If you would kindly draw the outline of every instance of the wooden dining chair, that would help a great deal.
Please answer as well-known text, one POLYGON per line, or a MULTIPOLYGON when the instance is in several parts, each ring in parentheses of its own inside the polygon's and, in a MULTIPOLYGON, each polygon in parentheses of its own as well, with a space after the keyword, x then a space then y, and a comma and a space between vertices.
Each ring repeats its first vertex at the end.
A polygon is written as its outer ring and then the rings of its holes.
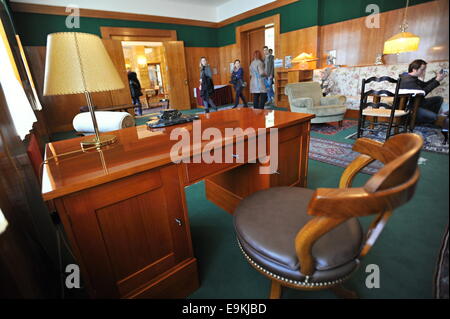
POLYGON ((386 128, 386 135, 385 140, 389 139, 392 133, 392 129, 394 128, 396 133, 398 132, 398 128, 402 127, 404 133, 407 132, 407 128, 409 123, 409 109, 400 109, 400 97, 399 93, 401 78, 396 79, 386 76, 382 77, 372 77, 368 79, 363 79, 362 83, 360 104, 358 124, 357 135, 358 139, 363 136, 364 131, 373 131, 374 127, 378 126, 382 126, 386 128), (390 83, 395 85, 394 92, 385 89, 379 90, 367 89, 368 84, 375 82, 378 83, 386 83, 386 87, 390 83), (381 97, 388 97, 393 103, 381 102, 381 97), (385 122, 378 121, 378 118, 385 119, 385 122), (369 103, 369 97, 372 97, 372 101, 369 103))
POLYGON ((397 134, 384 143, 365 138, 358 139, 352 149, 360 154, 344 171, 340 180, 339 188, 321 188, 314 190, 296 187, 277 187, 257 192, 242 200, 234 213, 234 224, 239 246, 250 265, 272 281, 270 298, 280 298, 282 286, 306 290, 331 289, 341 297, 356 297, 356 294, 345 289, 341 286, 358 268, 361 259, 369 252, 395 208, 407 203, 413 196, 419 177, 418 161, 423 142, 422 138, 415 133, 397 134), (381 161, 385 165, 371 177, 363 187, 352 188, 351 184, 358 172, 375 160, 381 161), (376 215, 367 233, 364 234, 357 217, 376 215))

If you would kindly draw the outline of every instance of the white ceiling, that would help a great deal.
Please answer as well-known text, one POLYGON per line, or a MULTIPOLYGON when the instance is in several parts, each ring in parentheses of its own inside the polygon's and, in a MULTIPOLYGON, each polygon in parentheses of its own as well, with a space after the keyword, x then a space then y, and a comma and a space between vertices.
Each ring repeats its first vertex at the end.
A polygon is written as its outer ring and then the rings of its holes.
POLYGON ((15 2, 37 4, 59 6, 68 7, 66 6, 75 5, 81 8, 99 10, 151 15, 178 18, 189 19, 213 22, 219 22, 239 14, 253 9, 274 1, 275 0, 178 0, 94 0, 96 1, 88 0, 13 0, 10 2, 15 2))

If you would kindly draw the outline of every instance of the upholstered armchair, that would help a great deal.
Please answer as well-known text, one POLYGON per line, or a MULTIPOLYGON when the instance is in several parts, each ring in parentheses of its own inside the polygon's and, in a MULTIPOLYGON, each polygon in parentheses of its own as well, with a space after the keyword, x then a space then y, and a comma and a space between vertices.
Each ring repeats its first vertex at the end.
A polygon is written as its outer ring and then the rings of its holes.
POLYGON ((344 96, 329 96, 323 97, 320 85, 318 82, 300 82, 298 83, 294 83, 288 84, 285 88, 285 95, 288 95, 291 113, 292 112, 315 114, 315 118, 311 120, 311 123, 315 123, 338 122, 341 126, 346 110, 346 105, 345 107, 346 97, 344 96))

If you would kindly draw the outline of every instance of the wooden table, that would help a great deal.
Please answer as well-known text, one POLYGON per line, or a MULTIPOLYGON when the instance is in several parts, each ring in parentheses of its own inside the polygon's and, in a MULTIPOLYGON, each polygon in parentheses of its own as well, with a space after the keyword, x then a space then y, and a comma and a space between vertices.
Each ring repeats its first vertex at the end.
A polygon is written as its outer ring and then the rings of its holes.
MULTIPOLYGON (((424 94, 417 94, 406 93, 402 94, 398 94, 399 102, 398 110, 405 110, 409 106, 409 112, 407 121, 407 129, 409 132, 413 132, 415 128, 416 117, 417 115, 417 111, 420 106, 423 102, 424 98, 424 94)), ((374 103, 379 103, 384 96, 372 95, 374 103)), ((398 125, 401 119, 397 118, 399 119, 394 119, 394 123, 398 125)), ((397 125, 394 129, 395 134, 399 133, 397 125)), ((406 89, 402 91, 407 91, 406 89)))
MULTIPOLYGON (((230 104, 234 103, 234 97, 231 85, 216 85, 212 99, 216 106, 221 106, 230 104)), ((203 101, 200 95, 200 91, 199 88, 195 88, 194 91, 196 98, 198 107, 199 106, 203 106, 203 101)))
POLYGON ((273 186, 306 186, 307 174, 310 121, 313 115, 296 113, 248 109, 242 108, 200 115, 201 130, 216 127, 224 134, 225 128, 262 129, 261 134, 266 136, 271 128, 278 128, 278 157, 270 153, 271 161, 278 159, 277 173, 262 176, 258 171, 263 165, 246 153, 240 154, 240 145, 245 150, 257 138, 255 134, 244 135, 240 133, 235 138, 220 138, 210 145, 215 152, 222 151, 222 155, 229 151, 237 158, 233 163, 207 163, 203 158, 198 164, 191 161, 203 152, 210 153, 204 148, 210 141, 193 140, 192 134, 193 149, 183 155, 185 160, 190 159, 190 163, 173 163, 170 156, 171 147, 179 140, 170 140, 170 134, 174 129, 183 127, 192 132, 194 124, 180 125, 152 131, 144 125, 107 133, 117 135, 118 142, 101 149, 62 155, 66 153, 80 150, 80 138, 46 144, 46 158, 50 162, 44 165, 42 187, 43 200, 53 200, 82 272, 83 279, 92 298, 184 298, 199 287, 197 261, 193 253, 184 187, 205 179, 208 199, 232 213, 239 201, 253 192, 273 186))

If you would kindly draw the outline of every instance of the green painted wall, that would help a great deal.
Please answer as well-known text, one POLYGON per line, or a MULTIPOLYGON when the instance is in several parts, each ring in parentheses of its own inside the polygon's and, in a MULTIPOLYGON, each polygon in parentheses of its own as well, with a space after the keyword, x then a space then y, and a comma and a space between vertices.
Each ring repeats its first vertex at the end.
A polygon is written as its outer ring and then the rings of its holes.
MULTIPOLYGON (((183 25, 108 19, 86 18, 80 18, 81 27, 78 31, 100 35, 100 26, 164 29, 177 30, 178 39, 184 41, 186 47, 220 47, 235 43, 235 28, 241 25, 280 13, 280 32, 284 33, 317 25, 325 25, 365 16, 369 14, 365 12, 367 5, 376 4, 380 6, 380 11, 384 12, 404 7, 407 0, 300 0, 300 1, 239 21, 218 29, 183 25)), ((31 46, 45 46, 47 34, 55 32, 73 31, 73 29, 67 29, 65 25, 66 16, 62 16, 27 13, 14 13, 14 20, 24 45, 31 46)), ((428 2, 434 0, 410 0, 410 5, 428 2)))
MULTIPOLYGON (((325 25, 361 17, 371 14, 365 12, 366 8, 369 4, 377 4, 380 8, 380 12, 384 12, 406 7, 406 0, 320 0, 319 17, 320 25, 325 25)), ((416 5, 434 0, 410 0, 408 5, 416 5)))
POLYGON ((66 16, 26 13, 14 13, 14 19, 24 44, 28 46, 45 46, 47 34, 57 32, 77 31, 96 34, 100 36, 100 26, 121 27, 160 29, 176 30, 178 39, 185 41, 185 46, 192 47, 217 47, 217 30, 213 28, 202 27, 160 23, 134 21, 107 19, 90 18, 80 17, 80 29, 67 29, 65 24, 66 16))
POLYGON ((236 42, 235 35, 235 28, 241 25, 280 13, 280 32, 283 33, 299 29, 311 27, 319 24, 319 20, 318 16, 319 10, 319 0, 300 0, 300 1, 275 9, 251 17, 228 25, 217 30, 218 34, 217 39, 219 46, 224 46, 232 44, 236 42))

